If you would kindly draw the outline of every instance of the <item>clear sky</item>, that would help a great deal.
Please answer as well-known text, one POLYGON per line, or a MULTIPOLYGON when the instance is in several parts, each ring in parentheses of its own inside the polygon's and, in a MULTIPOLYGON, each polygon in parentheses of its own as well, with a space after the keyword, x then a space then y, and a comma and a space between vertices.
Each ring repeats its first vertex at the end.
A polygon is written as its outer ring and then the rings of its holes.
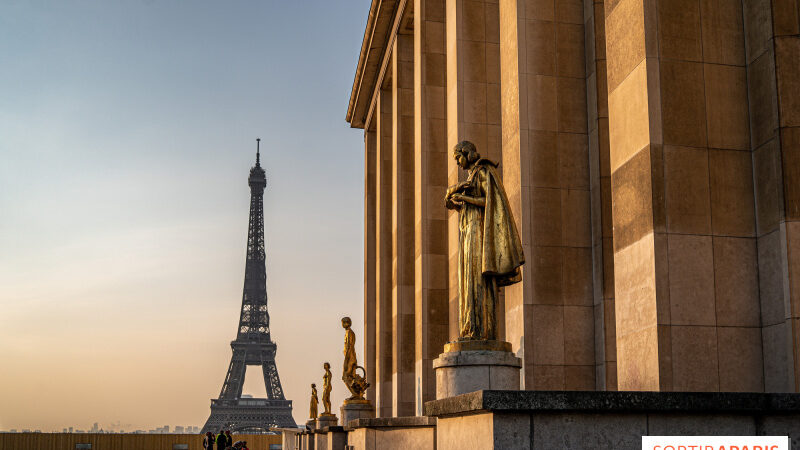
MULTIPOLYGON (((352 315, 361 358, 363 275, 363 133, 349 128, 344 119, 370 0, 222 0, 78 1, 3 0, 0 4, 0 359, 0 430, 28 428, 59 431, 65 427, 89 428, 93 424, 128 431, 166 425, 203 425, 209 414, 209 399, 218 396, 230 359, 241 300, 249 200, 247 176, 255 158, 255 137, 262 138, 262 163, 268 175, 265 210, 268 289, 272 336, 278 345, 277 366, 299 424, 307 418, 310 382, 321 384, 322 362, 330 359, 334 374, 333 403, 337 413, 346 390, 336 374, 341 372, 343 331, 338 321, 342 315, 352 315)), ((248 372, 245 393, 264 396, 263 378, 258 367, 248 372)))

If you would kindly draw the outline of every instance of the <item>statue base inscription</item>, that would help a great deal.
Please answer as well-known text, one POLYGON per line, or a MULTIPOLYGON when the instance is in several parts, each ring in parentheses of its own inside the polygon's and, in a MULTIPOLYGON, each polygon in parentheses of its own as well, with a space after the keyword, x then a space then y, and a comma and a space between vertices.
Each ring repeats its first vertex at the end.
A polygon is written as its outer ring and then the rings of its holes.
POLYGON ((342 418, 342 426, 348 427, 350 421, 363 418, 375 418, 375 409, 369 401, 364 399, 349 399, 344 401, 343 405, 341 406, 340 411, 342 418))
POLYGON ((433 365, 436 381, 436 399, 441 399, 481 390, 520 390, 520 379, 521 359, 515 356, 511 351, 511 346, 508 342, 488 340, 460 340, 447 343, 439 357, 433 361, 433 365))

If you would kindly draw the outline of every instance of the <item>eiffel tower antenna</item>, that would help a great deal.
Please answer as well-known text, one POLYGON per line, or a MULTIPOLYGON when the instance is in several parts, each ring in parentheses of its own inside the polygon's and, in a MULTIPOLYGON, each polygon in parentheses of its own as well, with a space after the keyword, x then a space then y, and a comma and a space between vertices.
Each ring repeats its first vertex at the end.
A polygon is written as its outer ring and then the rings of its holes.
POLYGON ((242 433, 269 431, 271 427, 297 427, 292 415, 292 402, 285 399, 275 361, 277 345, 272 341, 270 333, 270 319, 267 307, 264 230, 263 195, 267 183, 265 171, 260 167, 260 139, 257 139, 257 156, 255 166, 251 168, 248 180, 251 195, 244 283, 240 316, 236 339, 231 342, 232 358, 219 397, 211 400, 211 414, 201 432, 217 432, 224 429, 242 433), (242 398, 243 385, 247 366, 261 365, 268 398, 242 398))

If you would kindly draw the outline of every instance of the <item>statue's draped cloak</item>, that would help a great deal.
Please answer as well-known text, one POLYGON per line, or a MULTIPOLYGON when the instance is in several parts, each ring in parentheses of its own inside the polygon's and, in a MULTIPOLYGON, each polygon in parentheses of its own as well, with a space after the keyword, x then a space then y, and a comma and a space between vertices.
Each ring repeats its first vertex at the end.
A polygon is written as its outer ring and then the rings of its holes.
POLYGON ((481 159, 474 164, 468 175, 469 186, 462 192, 468 196, 485 198, 485 204, 483 208, 466 202, 459 208, 459 289, 460 339, 496 339, 496 306, 497 288, 515 283, 521 280, 519 268, 524 262, 523 250, 519 236, 502 183, 495 169, 496 165, 489 160, 481 159))

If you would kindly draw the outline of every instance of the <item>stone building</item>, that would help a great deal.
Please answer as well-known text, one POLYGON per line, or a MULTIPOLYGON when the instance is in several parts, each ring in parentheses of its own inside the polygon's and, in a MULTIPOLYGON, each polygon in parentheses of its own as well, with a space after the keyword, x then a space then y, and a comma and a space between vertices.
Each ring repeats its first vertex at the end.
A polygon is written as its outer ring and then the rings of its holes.
POLYGON ((506 289, 499 308, 500 335, 523 361, 520 386, 527 390, 614 390, 800 392, 800 8, 796 0, 372 0, 347 114, 350 126, 364 129, 365 190, 364 267, 365 364, 374 386, 368 393, 380 417, 422 415, 424 402, 436 399, 432 361, 456 334, 457 296, 455 265, 458 238, 456 215, 443 207, 444 190, 460 177, 450 151, 459 140, 472 140, 483 155, 498 162, 526 253, 522 282, 506 289))

